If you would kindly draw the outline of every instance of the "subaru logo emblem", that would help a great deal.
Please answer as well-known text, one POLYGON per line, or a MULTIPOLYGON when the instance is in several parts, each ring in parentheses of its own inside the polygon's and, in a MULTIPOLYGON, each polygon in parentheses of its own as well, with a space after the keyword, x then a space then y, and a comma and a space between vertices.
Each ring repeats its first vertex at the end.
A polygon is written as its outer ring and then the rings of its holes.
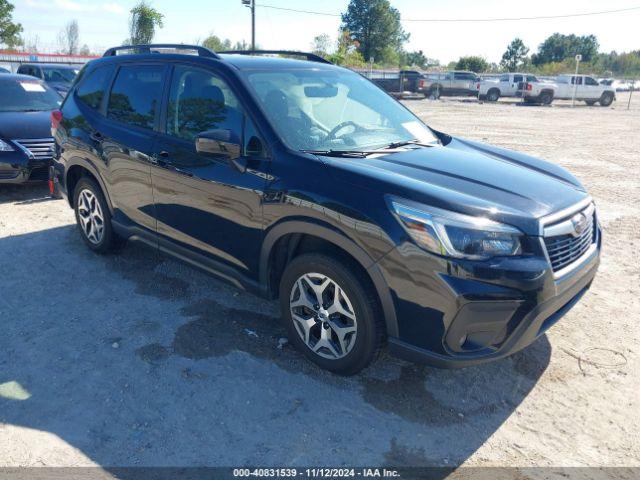
POLYGON ((571 220, 574 230, 574 236, 579 236, 586 230, 588 222, 586 217, 584 213, 580 213, 575 215, 571 220))

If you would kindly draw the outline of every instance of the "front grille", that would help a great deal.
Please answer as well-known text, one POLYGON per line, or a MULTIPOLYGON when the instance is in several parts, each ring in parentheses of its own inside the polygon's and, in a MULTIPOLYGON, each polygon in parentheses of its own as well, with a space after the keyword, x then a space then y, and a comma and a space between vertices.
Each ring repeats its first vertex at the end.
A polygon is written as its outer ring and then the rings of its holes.
POLYGON ((54 142, 53 138, 47 138, 45 139, 38 139, 16 140, 14 141, 28 151, 32 155, 35 160, 46 161, 53 159, 54 146, 54 142))
MULTIPOLYGON (((569 266, 583 256, 596 241, 597 229, 597 224, 595 214, 595 210, 591 206, 576 215, 582 213, 586 218, 586 225, 580 235, 574 232, 551 236, 545 236, 544 240, 548 255, 554 272, 558 272, 569 266)), ((546 228, 551 230, 558 227, 570 228, 572 225, 572 219, 575 215, 546 228)))

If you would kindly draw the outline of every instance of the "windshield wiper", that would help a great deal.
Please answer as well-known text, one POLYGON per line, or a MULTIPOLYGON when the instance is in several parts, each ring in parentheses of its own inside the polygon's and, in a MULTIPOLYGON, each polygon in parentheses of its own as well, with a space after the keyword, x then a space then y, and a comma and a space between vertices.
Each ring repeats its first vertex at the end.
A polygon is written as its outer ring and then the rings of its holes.
POLYGON ((370 155, 383 153, 379 151, 368 151, 346 150, 331 150, 300 150, 305 153, 324 156, 335 157, 345 157, 360 158, 364 158, 370 155))
POLYGON ((401 148, 399 147, 414 145, 428 147, 432 147, 435 145, 439 144, 439 141, 432 143, 425 143, 415 139, 409 140, 394 142, 389 144, 384 148, 390 149, 401 148))

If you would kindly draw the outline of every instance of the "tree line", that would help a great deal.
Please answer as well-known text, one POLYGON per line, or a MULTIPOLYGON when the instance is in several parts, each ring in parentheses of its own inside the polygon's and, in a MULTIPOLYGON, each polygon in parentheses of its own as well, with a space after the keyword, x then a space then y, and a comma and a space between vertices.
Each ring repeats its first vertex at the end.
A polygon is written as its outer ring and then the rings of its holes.
MULTIPOLYGON (((390 4, 390 0, 351 0, 341 18, 342 22, 336 40, 325 33, 315 37, 311 46, 313 52, 337 64, 353 67, 362 67, 372 64, 376 67, 409 68, 426 69, 440 66, 439 61, 428 57, 423 50, 408 51, 404 48, 411 36, 402 27, 400 12, 390 4)), ((507 47, 499 64, 492 63, 480 56, 465 56, 445 66, 452 69, 469 70, 477 73, 525 70, 533 73, 553 75, 575 69, 575 55, 582 55, 582 70, 595 74, 622 76, 640 76, 640 51, 599 53, 599 43, 595 35, 578 36, 554 33, 538 46, 537 52, 530 55, 530 50, 520 38, 515 38, 507 47)), ((123 44, 144 44, 152 42, 157 28, 163 28, 164 15, 142 0, 130 10, 129 34, 123 44)), ((27 40, 22 37, 23 27, 12 19, 14 7, 8 0, 0 0, 0 43, 12 49, 22 46, 31 51, 38 51, 38 37, 27 40)), ((71 20, 58 35, 59 52, 71 55, 92 53, 87 45, 80 42, 80 30, 77 20, 71 20)), ((198 43, 215 51, 246 50, 250 47, 246 41, 234 42, 212 34, 198 43)))

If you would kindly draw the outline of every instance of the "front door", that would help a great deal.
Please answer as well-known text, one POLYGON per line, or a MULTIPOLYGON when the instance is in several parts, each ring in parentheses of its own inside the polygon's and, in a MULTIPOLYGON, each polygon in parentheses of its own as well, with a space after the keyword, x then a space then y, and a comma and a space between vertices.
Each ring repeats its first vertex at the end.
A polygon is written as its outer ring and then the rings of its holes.
POLYGON ((115 212, 114 219, 125 226, 141 226, 155 234, 156 225, 150 167, 153 160, 153 148, 156 137, 154 127, 159 117, 159 109, 167 68, 163 65, 125 65, 119 68, 111 90, 107 106, 107 119, 94 135, 101 146, 103 158, 107 168, 107 181, 115 212))
POLYGON ((259 255, 263 237, 262 197, 267 179, 269 164, 263 142, 233 91, 223 79, 211 71, 190 65, 179 65, 174 68, 166 106, 164 132, 159 135, 155 150, 158 164, 151 168, 160 242, 171 240, 174 245, 185 252, 205 255, 223 266, 232 268, 245 277, 257 280, 259 255), (197 152, 195 141, 199 133, 221 129, 230 130, 241 141, 243 161, 247 168, 243 171, 232 164, 229 160, 197 152))

